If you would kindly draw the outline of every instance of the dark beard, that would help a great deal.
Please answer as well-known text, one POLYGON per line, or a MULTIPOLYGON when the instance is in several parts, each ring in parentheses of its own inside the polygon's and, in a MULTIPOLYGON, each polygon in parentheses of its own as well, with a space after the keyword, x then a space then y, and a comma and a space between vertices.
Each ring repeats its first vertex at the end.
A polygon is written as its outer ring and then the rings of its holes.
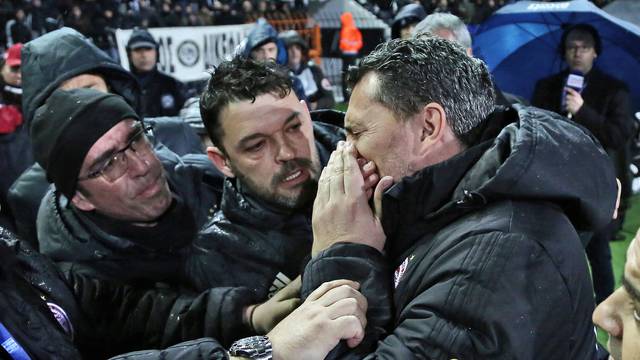
POLYGON ((237 178, 237 181, 241 182, 245 191, 256 198, 266 202, 276 207, 288 210, 298 210, 306 207, 314 201, 316 195, 318 185, 317 180, 319 171, 315 169, 311 160, 307 159, 295 158, 284 164, 281 170, 273 176, 269 190, 259 186, 249 178, 235 169, 232 164, 229 164, 237 178), (302 188, 300 193, 295 199, 293 198, 280 195, 272 191, 285 179, 292 170, 297 168, 305 169, 310 173, 310 177, 305 183, 301 184, 302 188))

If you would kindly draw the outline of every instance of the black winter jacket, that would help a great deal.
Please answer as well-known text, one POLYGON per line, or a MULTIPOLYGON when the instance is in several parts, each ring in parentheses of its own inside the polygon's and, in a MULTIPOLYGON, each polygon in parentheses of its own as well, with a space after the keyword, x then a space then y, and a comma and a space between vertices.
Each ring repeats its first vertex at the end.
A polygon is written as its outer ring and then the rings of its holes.
MULTIPOLYGON (((219 286, 243 286, 252 289, 260 300, 265 300, 299 275, 311 250, 312 238, 310 215, 310 208, 292 213, 287 213, 272 207, 258 199, 250 198, 238 188, 236 182, 226 178, 223 196, 220 209, 209 223, 203 227, 187 260, 187 272, 191 283, 199 290, 219 286)), ((335 126, 314 122, 314 134, 321 164, 326 165, 331 151, 335 148, 338 141, 344 139, 344 132, 335 126)))
POLYGON ((177 116, 182 108, 187 96, 185 86, 180 82, 174 78, 154 68, 151 72, 140 73, 133 70, 132 72, 138 80, 141 87, 141 94, 143 106, 142 115, 146 117, 177 116))
MULTIPOLYGON (((28 128, 37 108, 42 105, 52 92, 65 81, 80 74, 99 74, 104 78, 111 92, 121 95, 139 114, 141 109, 141 92, 136 79, 116 62, 81 34, 71 28, 62 28, 42 36, 26 44, 22 51, 22 71, 27 75, 23 81, 23 113, 26 124, 16 134, 10 161, 24 164, 23 170, 31 166, 15 182, 9 191, 8 202, 16 220, 17 231, 21 238, 33 245, 37 244, 35 233, 35 214, 48 186, 43 171, 37 165, 32 167, 33 157, 28 128)), ((203 153, 200 140, 191 127, 179 118, 144 119, 150 125, 154 125, 154 137, 157 142, 163 144, 179 155, 203 153)))
MULTIPOLYGON (((37 249, 38 245, 36 226, 37 213, 41 202, 50 186, 47 180, 45 170, 38 164, 34 162, 11 186, 7 194, 8 204, 15 218, 16 230, 21 239, 27 242, 33 247, 37 249)), ((194 159, 199 158, 199 153, 194 146, 199 144, 192 144, 191 131, 174 131, 183 128, 183 119, 172 117, 164 117, 160 118, 150 118, 144 119, 145 124, 154 128, 149 136, 153 143, 155 151, 164 152, 174 151, 178 155, 194 159), (161 139, 165 139, 173 145, 171 151, 164 144, 161 139)), ((222 190, 222 174, 209 162, 198 162, 207 172, 220 176, 216 188, 220 194, 222 190)))
MULTIPOLYGON (((174 292, 168 288, 157 287, 137 289, 122 283, 94 279, 69 271, 64 273, 58 270, 47 257, 38 253, 0 227, 0 309, 0 321, 14 339, 32 359, 99 359, 119 352, 174 343, 184 338, 194 338, 227 330, 214 328, 211 323, 217 323, 216 318, 224 315, 208 310, 216 305, 219 297, 213 290, 199 295, 174 292)), ((224 349, 213 339, 201 339, 160 351, 146 351, 136 354, 123 355, 122 359, 201 359, 204 354, 211 355, 210 359, 227 359, 224 349)), ((218 289, 231 293, 231 289, 218 289)))
POLYGON ((42 253, 49 256, 56 262, 60 262, 86 265, 96 277, 113 278, 124 281, 162 281, 177 282, 181 280, 181 261, 184 252, 195 236, 196 232, 206 221, 209 214, 218 207, 220 177, 207 172, 210 161, 203 155, 193 155, 185 160, 165 149, 156 152, 163 165, 172 191, 181 199, 193 215, 195 222, 195 227, 189 238, 182 238, 181 226, 175 223, 171 230, 176 238, 172 241, 176 245, 166 249, 158 249, 151 239, 138 239, 114 234, 97 223, 92 216, 67 204, 68 200, 52 186, 43 200, 39 210, 37 223, 40 247, 42 253))
POLYGON ((386 257, 368 246, 350 243, 337 244, 323 251, 309 262, 304 272, 302 293, 306 296, 324 281, 345 277, 359 281, 369 304, 366 348, 354 350, 339 347, 332 355, 343 358, 394 359, 593 359, 596 351, 595 335, 591 317, 594 307, 593 292, 583 249, 576 230, 596 229, 610 222, 616 198, 615 176, 607 156, 589 132, 552 113, 533 108, 517 108, 502 115, 518 121, 505 127, 496 138, 476 145, 448 160, 426 168, 392 186, 383 196, 383 226, 386 236, 386 257))

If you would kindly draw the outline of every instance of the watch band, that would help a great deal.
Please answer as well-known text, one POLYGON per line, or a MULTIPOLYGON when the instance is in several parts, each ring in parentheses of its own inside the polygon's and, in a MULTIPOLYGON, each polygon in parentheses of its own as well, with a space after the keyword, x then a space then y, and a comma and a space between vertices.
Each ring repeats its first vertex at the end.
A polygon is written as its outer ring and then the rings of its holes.
POLYGON ((238 356, 248 358, 254 360, 272 360, 272 347, 271 342, 267 336, 254 336, 240 339, 233 343, 229 349, 230 356, 238 356))

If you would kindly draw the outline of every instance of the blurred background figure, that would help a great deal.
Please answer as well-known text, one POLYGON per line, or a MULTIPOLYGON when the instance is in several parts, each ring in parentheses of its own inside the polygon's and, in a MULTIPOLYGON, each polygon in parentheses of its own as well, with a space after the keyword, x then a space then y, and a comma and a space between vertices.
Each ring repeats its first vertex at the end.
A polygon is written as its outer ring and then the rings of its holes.
POLYGON ((416 24, 426 17, 426 12, 421 4, 407 4, 399 10, 393 20, 391 30, 391 35, 392 39, 399 38, 406 39, 411 37, 416 24))
MULTIPOLYGON (((562 37, 559 50, 567 64, 567 68, 559 73, 542 79, 536 84, 532 100, 532 105, 565 115, 586 128, 599 140, 608 154, 616 170, 616 175, 622 184, 622 204, 620 208, 621 215, 624 215, 625 201, 630 193, 630 181, 628 173, 629 163, 629 147, 633 124, 631 119, 629 93, 625 83, 610 76, 594 67, 594 63, 602 52, 601 39, 596 29, 589 24, 578 24, 565 30, 562 37)), ((614 280, 609 242, 614 239, 622 223, 623 216, 613 221, 608 226, 595 233, 589 242, 586 249, 592 271, 596 302, 600 303, 613 292, 614 280)))
POLYGON ((638 360, 640 355, 640 229, 628 248, 622 283, 623 285, 605 300, 598 305, 593 314, 593 322, 609 334, 608 348, 613 360, 638 360))
POLYGON ((339 38, 339 48, 341 52, 342 62, 342 73, 343 95, 344 102, 348 102, 349 98, 349 94, 347 88, 346 74, 350 65, 354 64, 363 45, 362 34, 357 27, 352 14, 349 12, 344 12, 341 16, 341 26, 339 38))
POLYGON ((170 116, 177 116, 186 99, 184 84, 170 76, 159 71, 157 67, 158 61, 158 44, 152 36, 147 30, 139 29, 135 29, 132 34, 127 44, 127 52, 131 71, 139 82, 142 88, 143 108, 143 116, 147 117, 170 116))
MULTIPOLYGON (((280 65, 286 66, 287 62, 287 50, 282 40, 278 37, 278 33, 275 28, 271 25, 263 18, 257 20, 257 22, 248 35, 242 52, 242 56, 258 61, 272 61, 280 65)), ((307 101, 303 84, 290 70, 289 75, 292 80, 293 85, 293 89, 298 99, 307 101)))
POLYGON ((562 114, 588 129, 598 139, 609 155, 616 170, 616 175, 622 184, 623 202, 620 219, 612 221, 608 226, 595 233, 587 245, 587 254, 591 268, 597 304, 601 302, 613 292, 614 281, 609 241, 613 240, 621 225, 624 212, 624 201, 630 192, 629 187, 629 143, 633 126, 629 101, 629 91, 626 84, 593 67, 595 61, 602 52, 602 44, 597 30, 589 24, 578 24, 565 30, 562 36, 559 50, 567 64, 567 69, 537 82, 531 103, 535 106, 562 114))
POLYGON ((0 88, 0 226, 10 229, 14 229, 14 220, 7 204, 7 193, 12 183, 30 163, 28 159, 24 159, 24 147, 30 147, 26 130, 23 126, 23 119, 21 106, 22 94, 21 57, 22 43, 17 43, 10 47, 5 54, 1 65, 0 88))
POLYGON ((288 59, 288 66, 295 76, 301 83, 306 97, 308 105, 311 110, 322 109, 331 109, 335 104, 332 87, 332 85, 324 75, 322 69, 313 61, 309 59, 309 47, 308 42, 304 39, 294 30, 290 30, 280 34, 280 37, 284 42, 287 49, 288 59))
MULTIPOLYGON (((456 42, 463 47, 468 55, 473 57, 472 43, 472 39, 469 31, 462 19, 452 14, 446 13, 435 13, 428 16, 414 26, 412 31, 415 36, 421 36, 421 34, 428 34, 456 42)), ((512 94, 501 91, 495 82, 493 84, 496 95, 496 104, 506 106, 517 103, 526 104, 525 100, 512 94)))
POLYGON ((18 43, 25 43, 32 39, 31 29, 29 25, 30 21, 27 20, 25 11, 21 8, 17 8, 14 14, 14 18, 10 20, 4 25, 7 37, 6 42, 7 46, 11 46, 18 43))

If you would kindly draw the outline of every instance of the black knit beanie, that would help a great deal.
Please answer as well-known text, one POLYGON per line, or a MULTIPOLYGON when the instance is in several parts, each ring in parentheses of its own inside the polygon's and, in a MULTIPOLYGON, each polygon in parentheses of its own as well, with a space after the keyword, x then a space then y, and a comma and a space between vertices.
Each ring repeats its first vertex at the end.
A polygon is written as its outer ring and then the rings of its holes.
POLYGON ((57 90, 52 93, 43 105, 36 110, 30 131, 35 159, 46 171, 48 181, 54 183, 58 191, 70 199, 75 195, 78 177, 85 158, 90 149, 104 134, 121 121, 128 118, 139 120, 138 114, 120 96, 91 89, 82 88, 70 90, 57 90))

